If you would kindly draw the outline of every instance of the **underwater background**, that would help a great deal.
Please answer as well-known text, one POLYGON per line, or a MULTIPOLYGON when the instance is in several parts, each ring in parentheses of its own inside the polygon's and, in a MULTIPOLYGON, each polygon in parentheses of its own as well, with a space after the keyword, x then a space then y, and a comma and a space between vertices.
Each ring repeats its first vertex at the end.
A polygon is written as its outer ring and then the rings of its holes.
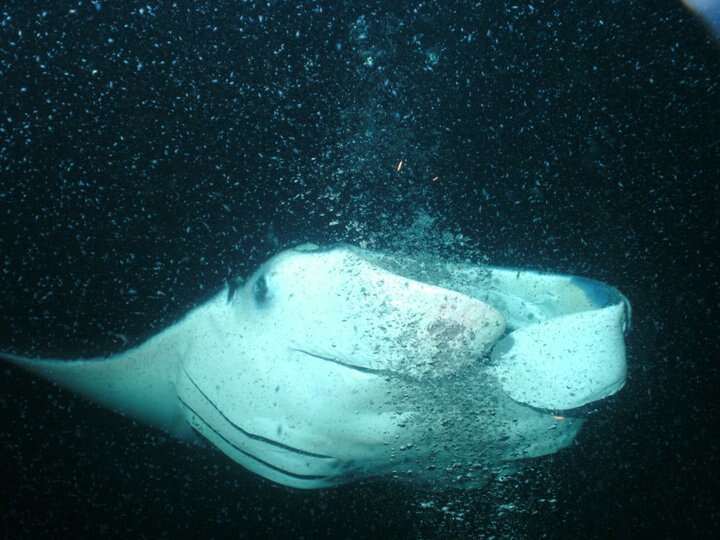
POLYGON ((167 326, 237 276, 246 276, 273 253, 301 242, 348 242, 375 249, 432 253, 457 259, 583 275, 616 285, 634 304, 627 387, 595 411, 572 447, 536 461, 522 473, 498 479, 482 491, 428 492, 387 479, 310 493, 281 488, 244 471, 217 452, 184 445, 7 366, 0 367, 0 537, 11 539, 70 536, 116 538, 640 538, 715 538, 720 530, 718 230, 720 215, 720 45, 681 3, 600 1, 316 2, 7 0, 0 5, 0 349, 35 356, 74 358, 108 354, 129 348, 167 326))

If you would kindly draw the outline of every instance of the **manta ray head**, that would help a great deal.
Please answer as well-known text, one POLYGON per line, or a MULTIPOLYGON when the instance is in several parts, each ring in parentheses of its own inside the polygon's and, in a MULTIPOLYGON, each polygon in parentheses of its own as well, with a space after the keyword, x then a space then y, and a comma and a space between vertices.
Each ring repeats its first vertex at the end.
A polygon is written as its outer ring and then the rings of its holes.
POLYGON ((382 375, 418 378, 445 376, 483 356, 504 330, 504 317, 494 308, 467 295, 405 277, 379 266, 372 253, 349 246, 341 245, 321 250, 305 247, 281 253, 259 269, 247 284, 244 295, 238 299, 241 315, 258 335, 266 336, 274 345, 281 341, 289 353, 310 362, 332 362, 354 370, 382 375))
POLYGON ((188 354, 178 381, 178 393, 192 426, 230 457, 260 475, 286 485, 311 488, 342 483, 355 478, 383 474, 398 463, 396 444, 414 438, 407 426, 413 411, 402 399, 403 389, 415 384, 451 377, 484 357, 505 330, 504 318, 494 307, 464 294, 407 277, 384 267, 372 253, 340 244, 329 249, 297 248, 280 253, 257 270, 231 298, 198 349, 188 354))

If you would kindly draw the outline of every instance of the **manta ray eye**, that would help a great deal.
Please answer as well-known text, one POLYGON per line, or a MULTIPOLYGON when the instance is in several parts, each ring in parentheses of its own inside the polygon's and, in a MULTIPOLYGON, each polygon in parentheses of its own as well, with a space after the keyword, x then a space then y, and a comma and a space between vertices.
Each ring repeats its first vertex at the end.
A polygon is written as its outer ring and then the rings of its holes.
POLYGON ((257 279, 253 287, 253 297, 256 303, 261 306, 267 302, 268 296, 268 291, 267 282, 264 275, 257 279))

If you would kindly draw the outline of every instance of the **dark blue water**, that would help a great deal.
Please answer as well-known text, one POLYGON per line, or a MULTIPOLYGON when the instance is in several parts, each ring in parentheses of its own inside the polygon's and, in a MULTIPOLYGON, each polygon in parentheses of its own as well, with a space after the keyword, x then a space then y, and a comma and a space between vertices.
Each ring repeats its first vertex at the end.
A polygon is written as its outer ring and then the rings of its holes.
POLYGON ((0 348, 26 354, 67 358, 112 353, 142 341, 281 248, 303 242, 351 242, 378 248, 422 249, 501 264, 580 274, 617 285, 634 304, 627 387, 595 416, 572 447, 480 492, 429 494, 387 480, 317 492, 292 492, 251 476, 212 450, 184 446, 7 367, 0 370, 0 536, 7 538, 74 537, 303 538, 562 538, 713 537, 720 525, 718 453, 717 237, 720 202, 720 49, 679 3, 559 2, 121 2, 55 0, 50 2, 5 1, 0 13, 0 348))

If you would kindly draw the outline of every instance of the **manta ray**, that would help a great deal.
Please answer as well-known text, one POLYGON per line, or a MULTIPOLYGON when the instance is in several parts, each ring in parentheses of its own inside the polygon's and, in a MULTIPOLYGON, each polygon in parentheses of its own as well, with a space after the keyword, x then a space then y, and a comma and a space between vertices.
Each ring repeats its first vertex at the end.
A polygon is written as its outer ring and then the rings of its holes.
POLYGON ((585 406, 618 392, 626 380, 625 333, 630 323, 630 304, 618 290, 603 283, 579 277, 455 262, 435 258, 371 251, 343 244, 324 247, 305 245, 283 251, 263 264, 241 286, 232 284, 164 330, 133 349, 105 358, 68 361, 29 358, 3 353, 0 357, 115 411, 187 441, 206 441, 243 467, 275 483, 296 488, 321 488, 363 479, 387 476, 435 486, 481 486, 495 474, 513 469, 527 459, 558 451, 572 442, 582 424, 585 406))

